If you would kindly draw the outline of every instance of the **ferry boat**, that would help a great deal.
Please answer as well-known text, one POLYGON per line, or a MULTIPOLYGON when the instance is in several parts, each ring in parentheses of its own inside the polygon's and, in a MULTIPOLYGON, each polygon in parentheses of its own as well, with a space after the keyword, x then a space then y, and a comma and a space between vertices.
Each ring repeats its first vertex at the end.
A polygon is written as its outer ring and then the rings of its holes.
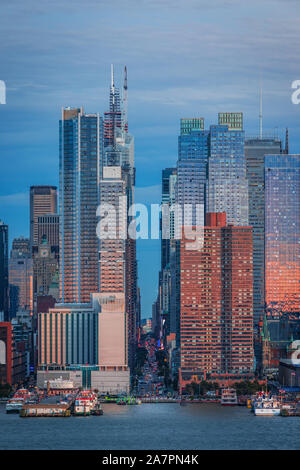
POLYGON ((27 389, 23 388, 16 391, 12 398, 7 401, 6 406, 6 413, 19 413, 25 403, 29 400, 31 395, 29 391, 27 389))
POLYGON ((268 395, 264 395, 254 403, 254 410, 255 416, 279 416, 280 414, 280 401, 275 397, 273 397, 268 395))
POLYGON ((230 406, 238 405, 236 390, 232 388, 226 388, 222 390, 221 399, 221 405, 225 405, 230 406))
POLYGON ((75 400, 74 407, 74 415, 88 415, 92 414, 93 410, 97 408, 98 399, 96 394, 89 390, 80 391, 75 400))

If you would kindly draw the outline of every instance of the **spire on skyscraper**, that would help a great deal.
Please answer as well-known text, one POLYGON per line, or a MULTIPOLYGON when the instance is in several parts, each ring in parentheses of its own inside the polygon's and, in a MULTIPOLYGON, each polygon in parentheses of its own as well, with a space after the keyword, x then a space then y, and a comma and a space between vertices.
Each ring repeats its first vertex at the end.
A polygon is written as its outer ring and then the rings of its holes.
POLYGON ((259 119, 259 138, 262 139, 263 133, 263 116, 262 99, 262 88, 261 79, 260 81, 260 102, 259 119))

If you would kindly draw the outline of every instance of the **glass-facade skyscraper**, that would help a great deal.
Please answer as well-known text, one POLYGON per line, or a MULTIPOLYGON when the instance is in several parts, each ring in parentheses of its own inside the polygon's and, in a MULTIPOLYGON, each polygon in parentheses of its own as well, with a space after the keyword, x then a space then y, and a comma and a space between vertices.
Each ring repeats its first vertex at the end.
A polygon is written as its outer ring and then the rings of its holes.
POLYGON ((2 315, 4 320, 4 321, 8 321, 9 314, 8 287, 8 225, 4 224, 4 222, 0 220, 0 319, 2 315))
POLYGON ((265 270, 264 266, 265 258, 264 250, 265 250, 264 240, 265 232, 265 203, 264 170, 264 158, 266 154, 278 154, 282 152, 282 144, 280 140, 273 138, 253 138, 245 140, 245 152, 247 177, 249 188, 249 225, 253 227, 253 296, 254 322, 257 326, 259 319, 263 317, 265 308, 265 270))
POLYGON ((98 114, 85 114, 82 108, 68 109, 63 109, 60 124, 60 189, 59 193, 60 209, 60 296, 62 302, 90 302, 90 293, 99 291, 98 261, 98 240, 96 232, 97 221, 96 212, 99 202, 100 160, 100 143, 102 122, 98 114))
POLYGON ((300 313, 300 155, 285 154, 265 155, 265 275, 266 309, 276 314, 293 312, 300 313))
MULTIPOLYGON (((215 213, 226 212, 228 224, 232 224, 236 226, 248 226, 248 182, 246 178, 246 169, 244 147, 244 132, 240 127, 240 120, 234 121, 230 126, 222 124, 210 127, 210 153, 208 163, 208 180, 207 203, 207 211, 215 213)), ((232 113, 234 117, 236 113, 232 113)))

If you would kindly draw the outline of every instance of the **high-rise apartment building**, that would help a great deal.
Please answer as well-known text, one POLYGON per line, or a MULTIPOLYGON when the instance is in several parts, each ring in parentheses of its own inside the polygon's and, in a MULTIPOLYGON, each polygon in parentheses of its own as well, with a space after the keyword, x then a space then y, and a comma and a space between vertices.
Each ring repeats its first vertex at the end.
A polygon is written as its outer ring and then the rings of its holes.
POLYGON ((29 239, 23 237, 13 239, 9 262, 9 283, 10 313, 10 318, 15 317, 19 309, 26 310, 32 314, 33 310, 33 265, 31 256, 30 241, 29 239))
POLYGON ((235 225, 245 226, 248 225, 248 182, 246 178, 246 166, 244 148, 244 132, 241 128, 242 122, 242 117, 236 116, 241 113, 223 113, 227 118, 218 116, 220 122, 226 121, 230 123, 210 127, 210 151, 208 162, 208 175, 207 212, 226 212, 228 223, 235 225))
POLYGON ((281 140, 274 138, 253 138, 245 140, 245 152, 247 177, 249 188, 249 225, 253 227, 253 296, 254 322, 256 326, 260 319, 264 316, 265 304, 265 269, 264 265, 265 261, 265 192, 264 169, 264 158, 266 154, 277 154, 282 153, 282 144, 281 140))
POLYGON ((67 108, 62 110, 62 117, 60 121, 60 190, 59 194, 60 202, 60 297, 63 302, 88 302, 90 298, 90 293, 99 291, 98 273, 98 239, 96 233, 97 220, 96 213, 99 202, 101 120, 98 114, 85 114, 82 108, 71 109, 67 108))
POLYGON ((181 355, 180 374, 180 384, 182 389, 188 382, 206 379, 216 380, 222 383, 253 377, 253 300, 252 277, 253 270, 252 263, 252 227, 226 225, 226 213, 208 213, 206 217, 206 224, 204 228, 204 239, 193 231, 197 227, 186 227, 181 241, 180 258, 180 268, 181 272, 180 283, 180 351, 181 355), (191 237, 194 232, 195 241, 191 246, 191 237))
POLYGON ((0 220, 0 320, 8 321, 9 317, 9 300, 8 295, 9 297, 8 288, 8 225, 4 224, 4 222, 0 220))
POLYGON ((38 217, 43 215, 57 213, 57 190, 56 186, 31 186, 30 189, 30 242, 32 247, 38 244, 38 217))
POLYGON ((265 279, 266 307, 272 314, 290 313, 300 313, 300 307, 300 155, 285 154, 265 155, 265 279))

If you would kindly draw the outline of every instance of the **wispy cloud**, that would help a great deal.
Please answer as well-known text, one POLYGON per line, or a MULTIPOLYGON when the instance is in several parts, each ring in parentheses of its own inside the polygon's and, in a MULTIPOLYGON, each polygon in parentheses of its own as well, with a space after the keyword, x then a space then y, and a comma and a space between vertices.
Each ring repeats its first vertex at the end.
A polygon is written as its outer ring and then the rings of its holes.
POLYGON ((2 209, 15 206, 19 207, 22 206, 28 206, 29 203, 29 199, 28 192, 24 193, 19 193, 4 195, 0 195, 0 206, 2 209))

